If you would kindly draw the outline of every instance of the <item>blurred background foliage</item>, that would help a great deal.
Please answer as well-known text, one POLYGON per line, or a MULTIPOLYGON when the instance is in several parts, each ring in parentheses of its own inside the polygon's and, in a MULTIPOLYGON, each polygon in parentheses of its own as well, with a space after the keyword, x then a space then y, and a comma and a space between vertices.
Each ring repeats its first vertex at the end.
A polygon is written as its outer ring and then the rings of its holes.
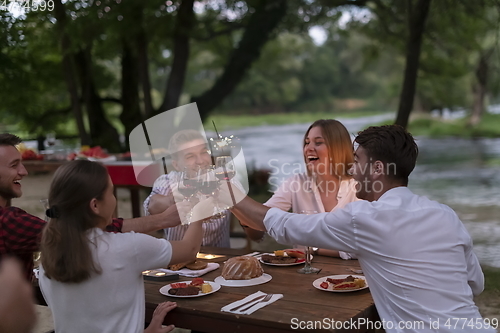
POLYGON ((32 138, 54 130, 58 136, 78 137, 82 144, 101 145, 112 151, 125 151, 127 134, 143 120, 181 104, 196 102, 204 120, 209 116, 344 112, 350 114, 359 111, 394 111, 407 120, 410 112, 428 113, 434 110, 466 109, 468 116, 461 126, 474 129, 480 123, 487 105, 498 102, 500 93, 499 0, 242 0, 147 0, 50 0, 53 10, 22 6, 20 1, 0 1, 0 102, 1 128, 32 138), (417 71, 412 80, 411 68, 417 71), (419 57, 414 57, 417 48, 419 57))

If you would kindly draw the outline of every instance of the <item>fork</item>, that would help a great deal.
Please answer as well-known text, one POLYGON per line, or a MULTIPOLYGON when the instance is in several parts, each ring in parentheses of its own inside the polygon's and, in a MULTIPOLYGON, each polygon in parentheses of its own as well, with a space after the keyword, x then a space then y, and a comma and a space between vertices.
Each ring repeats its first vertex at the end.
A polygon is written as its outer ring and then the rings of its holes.
POLYGON ((263 299, 243 309, 239 311, 242 312, 244 312, 251 308, 252 307, 258 304, 263 302, 267 302, 271 299, 274 294, 267 294, 263 299))

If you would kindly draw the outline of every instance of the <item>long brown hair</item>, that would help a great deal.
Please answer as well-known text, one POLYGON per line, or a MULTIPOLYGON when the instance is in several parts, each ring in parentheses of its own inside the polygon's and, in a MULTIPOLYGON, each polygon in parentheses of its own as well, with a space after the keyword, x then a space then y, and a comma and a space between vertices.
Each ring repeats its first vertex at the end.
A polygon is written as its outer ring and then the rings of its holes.
MULTIPOLYGON (((336 120, 332 119, 319 119, 310 125, 304 136, 303 145, 304 147, 308 135, 311 129, 315 127, 321 128, 322 134, 325 140, 325 143, 328 149, 330 163, 329 168, 333 175, 336 175, 342 178, 350 178, 348 172, 354 161, 354 157, 353 144, 349 133, 343 124, 336 120)), ((307 164, 307 158, 304 156, 305 163, 307 164)), ((308 169, 308 175, 311 175, 308 169)))
POLYGON ((41 245, 41 260, 46 276, 61 282, 72 282, 76 283, 86 280, 94 273, 101 274, 101 269, 98 264, 94 262, 86 232, 99 224, 100 218, 91 210, 90 203, 93 198, 101 199, 108 185, 109 176, 105 167, 99 163, 82 160, 75 160, 61 166, 55 173, 49 192, 49 204, 53 215, 43 231, 41 245))

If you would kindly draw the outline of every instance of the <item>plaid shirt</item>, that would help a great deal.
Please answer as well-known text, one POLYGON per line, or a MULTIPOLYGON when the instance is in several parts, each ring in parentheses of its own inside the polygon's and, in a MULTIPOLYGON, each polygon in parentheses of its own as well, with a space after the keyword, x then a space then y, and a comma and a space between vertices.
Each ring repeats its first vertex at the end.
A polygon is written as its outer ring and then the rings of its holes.
MULTIPOLYGON (((38 251, 41 238, 42 230, 46 223, 44 220, 30 214, 19 208, 13 207, 0 207, 0 261, 3 256, 9 255, 14 256, 21 260, 25 269, 26 278, 31 281, 33 274, 33 252, 38 251)), ((123 219, 113 219, 113 223, 106 227, 106 231, 111 232, 121 232, 123 223, 123 219)))

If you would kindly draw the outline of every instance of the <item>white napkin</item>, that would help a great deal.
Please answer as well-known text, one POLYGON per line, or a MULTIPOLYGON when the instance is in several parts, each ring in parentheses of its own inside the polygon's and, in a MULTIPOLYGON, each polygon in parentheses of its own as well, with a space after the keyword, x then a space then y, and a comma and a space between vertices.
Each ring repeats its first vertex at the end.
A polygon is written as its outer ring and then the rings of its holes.
MULTIPOLYGON (((284 294, 274 294, 270 300, 266 302, 260 302, 251 306, 252 307, 242 313, 241 310, 246 308, 252 304, 247 305, 241 307, 234 311, 229 310, 232 309, 240 305, 250 301, 258 297, 267 294, 260 291, 257 292, 252 294, 248 296, 243 299, 229 304, 220 309, 222 310, 220 311, 233 313, 238 314, 244 314, 249 315, 261 308, 270 304, 282 298, 284 294)), ((261 301, 262 299, 258 300, 261 301)))
POLYGON ((193 270, 186 268, 181 269, 176 271, 169 270, 164 268, 159 268, 158 270, 168 273, 174 273, 187 277, 198 277, 203 275, 220 267, 220 264, 216 263, 208 263, 207 267, 205 269, 197 270, 193 270))
POLYGON ((96 161, 104 163, 105 162, 112 162, 117 160, 116 156, 110 155, 112 156, 110 156, 103 158, 88 157, 87 159, 90 161, 96 161))

